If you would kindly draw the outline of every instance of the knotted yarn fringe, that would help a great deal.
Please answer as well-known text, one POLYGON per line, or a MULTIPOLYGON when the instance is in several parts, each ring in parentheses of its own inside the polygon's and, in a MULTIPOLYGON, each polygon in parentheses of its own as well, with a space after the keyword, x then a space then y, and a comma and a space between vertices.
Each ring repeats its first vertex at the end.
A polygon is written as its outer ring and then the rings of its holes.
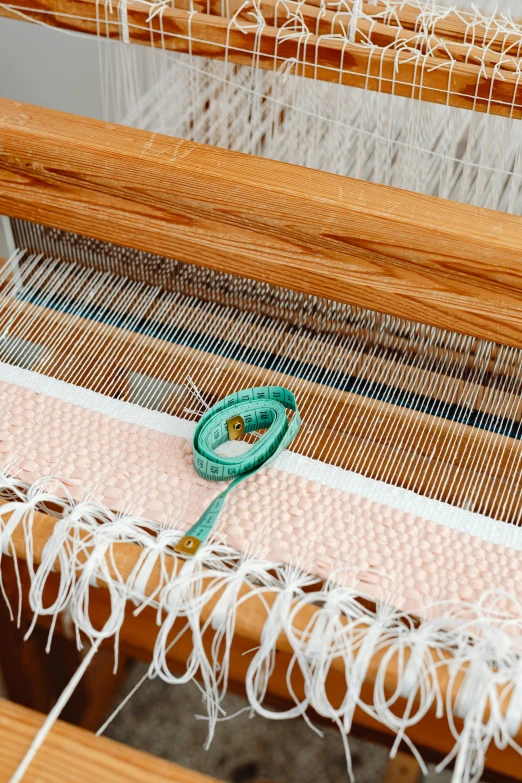
MULTIPOLYGON (((152 606, 156 611, 158 631, 148 675, 176 684, 198 679, 205 697, 210 744, 218 721, 226 717, 221 703, 227 691, 233 640, 244 605, 264 620, 260 639, 248 667, 245 683, 250 710, 275 721, 302 716, 313 729, 308 708, 337 725, 344 741, 349 778, 353 781, 347 737, 358 708, 395 733, 394 756, 401 741, 407 742, 424 772, 425 764, 406 733, 431 710, 447 720, 456 744, 437 769, 454 761, 453 783, 472 783, 480 780, 487 748, 492 741, 500 749, 510 746, 522 752, 515 739, 522 724, 522 604, 502 591, 485 592, 480 603, 448 602, 430 605, 420 622, 393 608, 394 587, 383 573, 366 569, 364 574, 354 569, 347 586, 337 585, 335 572, 326 583, 295 566, 265 562, 253 551, 238 553, 216 535, 186 561, 173 551, 183 533, 134 516, 114 513, 87 495, 77 503, 56 478, 42 479, 28 487, 5 471, 0 473, 0 494, 6 499, 0 507, 0 590, 10 605, 2 580, 2 557, 12 557, 19 591, 18 605, 10 608, 12 618, 20 624, 22 587, 17 558, 25 558, 31 583, 29 602, 34 615, 32 628, 43 614, 52 617, 49 648, 58 614, 66 610, 74 625, 78 647, 82 647, 82 634, 89 641, 91 658, 103 640, 114 639, 116 666, 118 643, 127 601, 133 603, 135 615, 152 606), (288 654, 287 687, 294 704, 278 713, 264 705, 278 650, 288 654), (102 628, 96 627, 89 613, 90 591, 102 585, 109 591, 110 613, 102 628), (191 652, 182 675, 171 672, 168 653, 184 634, 190 634, 191 652), (331 668, 340 669, 349 686, 334 704, 326 685, 331 668), (43 549, 36 534, 40 510, 59 514, 43 549), (51 572, 57 572, 58 592, 52 604, 45 605, 45 589, 51 572), (382 598, 377 600, 360 586, 375 579, 382 587, 382 598), (303 676, 303 694, 295 693, 292 683, 295 670, 303 676), (124 543, 139 545, 128 558, 121 557, 124 543), (362 688, 371 668, 372 689, 362 688), (210 647, 206 641, 208 631, 214 631, 210 647), (392 693, 388 673, 395 673, 392 693), (512 611, 506 615, 506 599, 512 611)), ((62 700, 32 745, 31 759, 66 702, 62 700)), ((76 673, 73 688, 85 669, 76 673)))

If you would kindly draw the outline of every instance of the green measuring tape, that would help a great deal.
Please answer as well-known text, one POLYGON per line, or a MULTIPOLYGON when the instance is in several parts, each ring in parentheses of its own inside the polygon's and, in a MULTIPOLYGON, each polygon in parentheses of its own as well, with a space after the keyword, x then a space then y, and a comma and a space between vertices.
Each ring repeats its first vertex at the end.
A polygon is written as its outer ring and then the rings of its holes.
POLYGON ((301 421, 294 394, 284 387, 268 386, 248 389, 229 395, 209 409, 202 417, 196 428, 193 438, 193 451, 194 465, 199 476, 211 481, 233 481, 213 502, 175 547, 176 552, 191 556, 207 538, 214 526, 224 505, 227 496, 240 482, 253 474, 287 447, 299 431, 301 421), (243 435, 257 430, 267 430, 247 452, 235 457, 220 456, 215 450, 229 440, 235 440, 243 435), (287 416, 287 408, 295 412, 290 421, 287 416))

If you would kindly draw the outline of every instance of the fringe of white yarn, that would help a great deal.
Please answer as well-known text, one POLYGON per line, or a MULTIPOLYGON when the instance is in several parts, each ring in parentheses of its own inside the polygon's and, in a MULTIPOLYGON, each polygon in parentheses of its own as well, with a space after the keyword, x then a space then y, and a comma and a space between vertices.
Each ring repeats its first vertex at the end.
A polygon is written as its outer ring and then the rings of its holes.
MULTIPOLYGON (((504 592, 487 593, 479 604, 454 603, 440 604, 419 625, 393 607, 393 587, 383 574, 375 574, 383 586, 383 600, 377 601, 355 588, 336 586, 335 574, 326 585, 297 567, 264 563, 254 552, 239 554, 216 536, 212 543, 203 545, 193 558, 185 562, 176 576, 171 578, 175 560, 174 546, 183 533, 136 517, 114 513, 88 497, 76 504, 63 485, 63 499, 56 496, 56 479, 41 479, 28 488, 6 472, 0 472, 0 492, 11 499, 0 507, 0 589, 9 604, 1 579, 1 556, 11 556, 19 574, 13 540, 15 530, 23 531, 31 586, 29 598, 35 624, 38 616, 51 615, 50 646, 58 614, 66 609, 74 624, 78 648, 82 648, 81 632, 89 639, 91 657, 104 639, 114 638, 116 666, 119 634, 127 601, 133 602, 136 615, 149 605, 157 609, 158 634, 148 677, 158 676, 168 683, 185 683, 197 677, 202 682, 208 716, 208 744, 224 714, 221 702, 227 690, 230 655, 238 606, 276 592, 275 602, 266 605, 267 615, 259 646, 250 663, 246 678, 246 690, 251 710, 275 721, 300 716, 316 731, 307 713, 309 707, 339 726, 345 746, 349 777, 353 780, 347 736, 357 707, 396 733, 393 755, 402 741, 407 742, 425 771, 425 763, 404 733, 434 707, 439 718, 446 714, 456 743, 438 769, 455 760, 453 783, 479 782, 487 749, 492 740, 499 748, 518 747, 513 739, 522 723, 522 605, 510 599, 519 609, 516 618, 502 614, 504 592), (288 680, 293 669, 299 668, 305 681, 305 696, 284 712, 272 712, 264 703, 280 634, 285 633, 292 651, 288 680), (171 637, 175 621, 183 618, 192 637, 192 652, 183 675, 176 675, 170 670, 167 653, 176 642, 171 637), (62 510, 37 568, 33 552, 33 531, 36 511, 50 506, 62 510), (102 629, 95 628, 89 614, 89 595, 100 579, 109 587, 111 613, 102 629), (349 689, 338 707, 331 704, 324 684, 334 658, 343 660, 349 689), (442 697, 435 674, 438 667, 447 665, 446 653, 451 653, 449 690, 462 670, 468 670, 455 707, 442 697), (141 554, 128 579, 117 572, 114 548, 123 541, 140 545, 141 554), (372 655, 383 650, 370 704, 363 699, 362 687, 372 655), (59 564, 59 592, 53 604, 44 605, 44 588, 57 560, 59 564), (293 621, 305 605, 319 606, 306 630, 299 630, 293 621), (395 693, 385 691, 386 671, 392 660, 398 661, 399 675, 395 693), (221 596, 208 619, 201 625, 202 608, 221 590, 221 596), (146 589, 153 568, 159 563, 161 578, 152 595, 146 589), (210 627, 216 632, 211 652, 206 653, 202 636, 210 627), (460 732, 454 721, 455 715, 464 719, 460 732), (252 589, 247 595, 239 593, 243 583, 252 589), (398 703, 407 704, 400 715, 395 715, 398 703)), ((49 718, 12 782, 18 782, 84 670, 80 671, 49 718)), ((20 620, 21 600, 11 610, 12 618, 20 620)))

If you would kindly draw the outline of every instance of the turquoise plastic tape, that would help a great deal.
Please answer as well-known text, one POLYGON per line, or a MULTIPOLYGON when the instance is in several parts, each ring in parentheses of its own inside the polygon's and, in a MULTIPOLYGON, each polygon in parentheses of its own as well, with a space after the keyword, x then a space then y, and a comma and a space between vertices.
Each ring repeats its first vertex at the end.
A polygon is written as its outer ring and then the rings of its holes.
POLYGON ((216 523, 229 493, 242 481, 270 462, 290 444, 300 429, 301 421, 295 397, 292 392, 283 387, 267 386, 248 389, 229 395, 209 409, 202 417, 196 428, 193 439, 193 457, 195 469, 201 477, 210 481, 228 481, 232 482, 209 506, 178 544, 176 551, 185 554, 193 554, 209 535, 216 523), (218 454, 216 450, 230 439, 229 428, 231 423, 245 433, 265 430, 264 434, 245 452, 237 456, 229 457, 218 454), (295 412, 290 420, 287 414, 288 410, 295 412))

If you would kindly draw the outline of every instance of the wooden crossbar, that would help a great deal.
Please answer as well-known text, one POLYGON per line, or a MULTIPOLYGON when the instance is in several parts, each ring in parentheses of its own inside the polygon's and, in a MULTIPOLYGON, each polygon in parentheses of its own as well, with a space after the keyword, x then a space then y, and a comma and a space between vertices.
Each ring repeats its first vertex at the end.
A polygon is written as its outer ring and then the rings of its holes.
MULTIPOLYGON (((453 10, 448 6, 443 14, 437 15, 430 7, 428 15, 416 2, 409 3, 397 0, 391 4, 378 0, 371 3, 363 2, 360 7, 361 19, 369 18, 390 28, 400 28, 410 31, 426 30, 430 34, 446 41, 453 41, 464 44, 472 44, 517 57, 521 56, 521 36, 516 32, 515 25, 521 23, 517 20, 510 26, 505 17, 483 16, 481 21, 477 23, 475 14, 462 8, 453 10)), ((177 8, 230 17, 246 4, 241 0, 174 0, 173 5, 177 8)), ((331 14, 341 18, 351 13, 354 7, 352 0, 308 0, 299 4, 307 14, 309 6, 326 12, 326 19, 331 14)), ((262 0, 266 6, 271 5, 278 8, 283 15, 287 0, 262 0)))
MULTIPOLYGON (((420 9, 406 6, 406 10, 398 8, 392 13, 384 15, 384 5, 378 4, 374 6, 364 6, 364 16, 357 18, 354 28, 354 42, 358 44, 372 44, 378 47, 407 47, 439 58, 463 62, 517 72, 522 44, 522 37, 512 33, 493 35, 490 27, 487 35, 480 26, 476 35, 470 34, 469 27, 475 30, 477 26, 470 23, 467 28, 463 19, 451 13, 453 24, 446 22, 440 29, 438 24, 420 16, 420 9)), ((227 0, 224 14, 222 0, 176 0, 175 7, 182 10, 211 14, 229 19, 234 16, 251 24, 260 11, 266 25, 276 28, 285 27, 286 34, 304 23, 311 33, 318 36, 345 35, 352 22, 352 10, 334 10, 321 6, 320 2, 296 2, 292 0, 253 0, 249 4, 240 0, 227 0)))
POLYGON ((177 139, 0 99, 0 213, 234 274, 511 345, 522 346, 522 218, 177 139))
MULTIPOLYGON (((411 32, 407 34, 390 25, 361 21, 355 43, 344 37, 327 37, 307 32, 288 35, 288 30, 272 26, 274 19, 271 13, 260 29, 253 24, 240 25, 226 17, 178 8, 163 8, 162 13, 152 14, 150 4, 137 0, 126 4, 126 34, 130 42, 219 59, 242 65, 252 65, 265 70, 276 71, 283 68, 289 73, 338 84, 518 119, 522 118, 522 85, 519 74, 519 41, 506 40, 507 52, 500 59, 504 64, 499 75, 495 67, 500 62, 490 41, 483 58, 479 47, 441 38, 440 44, 421 45, 418 51, 411 32)), ((111 13, 107 4, 102 12, 97 0, 15 0, 0 6, 0 15, 33 21, 67 30, 119 39, 123 34, 116 6, 111 13)))

